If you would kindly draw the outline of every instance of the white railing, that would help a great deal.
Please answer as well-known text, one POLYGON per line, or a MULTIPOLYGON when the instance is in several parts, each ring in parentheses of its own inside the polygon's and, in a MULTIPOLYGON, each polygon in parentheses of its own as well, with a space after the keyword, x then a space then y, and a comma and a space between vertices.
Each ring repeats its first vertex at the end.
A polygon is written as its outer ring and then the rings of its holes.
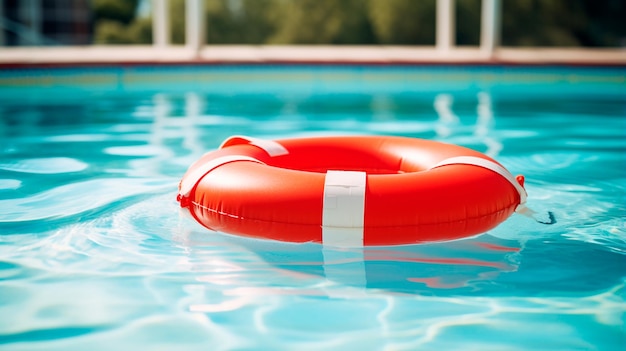
MULTIPOLYGON (((330 45, 219 45, 205 42, 206 30, 204 0, 185 0, 186 46, 172 45, 171 38, 169 0, 145 0, 150 6, 147 10, 152 11, 153 38, 152 45, 64 45, 43 36, 35 31, 43 29, 43 23, 33 23, 44 19, 43 0, 16 0, 11 4, 19 4, 17 16, 19 20, 9 20, 4 12, 7 1, 0 0, 0 64, 76 63, 129 62, 181 62, 185 61, 206 62, 367 62, 390 63, 397 62, 502 63, 626 65, 626 51, 623 47, 603 48, 565 47, 501 47, 500 42, 500 27, 502 7, 502 0, 482 0, 482 8, 479 45, 470 47, 456 45, 455 10, 456 0, 437 0, 435 46, 396 46, 360 45, 339 47, 330 45), (11 33, 11 40, 17 42, 18 46, 5 48, 5 33, 11 33)), ((88 32, 84 38, 85 44, 89 43, 88 32)), ((85 20, 79 16, 77 20, 85 20)))
MULTIPOLYGON (((488 57, 492 56, 498 45, 501 15, 500 10, 500 0, 482 0, 480 50, 488 57)), ((436 49, 444 53, 450 50, 455 46, 455 0, 437 0, 436 42, 436 49)), ((186 0, 186 45, 189 49, 199 53, 204 44, 205 24, 202 17, 204 2, 200 0, 186 0)), ((169 45, 169 23, 168 0, 152 0, 153 16, 153 45, 161 47, 169 45)))
POLYGON ((490 58, 500 43, 501 13, 501 0, 482 0, 481 26, 480 47, 481 51, 490 58))
POLYGON ((170 24, 168 10, 168 0, 152 0, 152 25, 153 45, 159 47, 166 47, 170 42, 170 24))
MULTIPOLYGON (((205 44, 205 37, 206 25, 204 19, 204 0, 186 0, 185 5, 186 26, 185 30, 186 38, 186 47, 193 52, 199 53, 205 44)), ((437 0, 436 43, 436 49, 445 54, 455 47, 455 0, 437 0)), ((487 56, 491 56, 498 45, 500 14, 500 0, 482 0, 481 33, 480 49, 487 56)), ((152 0, 153 36, 153 46, 163 48, 170 46, 170 38, 171 34, 169 12, 169 0, 152 0)), ((27 38, 30 44, 42 44, 46 43, 37 35, 41 32, 42 19, 41 6, 41 0, 21 0, 27 2, 28 13, 22 14, 30 25, 23 28, 17 34, 27 38)), ((2 12, 4 7, 4 0, 0 0, 0 29, 7 28, 10 24, 2 12)), ((0 46, 4 43, 4 30, 0 31, 0 46)))
POLYGON ((501 47, 500 42, 502 0, 482 0, 479 46, 457 46, 455 42, 456 31, 455 0, 437 0, 436 13, 436 34, 434 46, 387 46, 279 45, 218 45, 205 41, 206 30, 204 0, 185 0, 186 26, 185 30, 186 44, 182 46, 171 43, 169 0, 149 0, 151 5, 153 32, 152 45, 72 45, 61 46, 38 33, 32 33, 43 26, 32 23, 42 19, 41 0, 20 0, 19 25, 8 20, 3 12, 6 1, 0 0, 0 47, 5 43, 5 30, 16 35, 20 42, 31 46, 0 48, 0 64, 102 62, 181 62, 185 61, 212 62, 390 62, 494 63, 499 62, 558 64, 605 64, 626 65, 626 50, 622 48, 533 47, 501 47), (30 10, 27 5, 39 6, 40 10, 30 10), (55 47, 40 47, 51 43, 55 47))
POLYGON ((204 9, 204 0, 186 0, 186 45, 189 49, 198 54, 205 43, 205 32, 204 9))
POLYGON ((449 51, 455 44, 455 0, 437 0, 436 15, 436 48, 440 51, 449 51))

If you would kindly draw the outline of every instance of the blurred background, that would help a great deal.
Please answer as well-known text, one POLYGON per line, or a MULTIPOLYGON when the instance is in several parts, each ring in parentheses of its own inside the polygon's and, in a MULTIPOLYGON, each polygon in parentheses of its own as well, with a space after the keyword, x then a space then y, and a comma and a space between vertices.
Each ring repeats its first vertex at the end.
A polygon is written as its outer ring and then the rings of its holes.
MULTIPOLYGON (((284 44, 405 45, 434 45, 436 40, 436 0, 204 0, 202 8, 206 44, 246 44, 261 45, 284 44)), ((111 44, 149 44, 153 42, 152 19, 154 0, 0 0, 0 46, 45 46, 111 44)), ((501 46, 516 47, 626 47, 626 0, 503 0, 501 4, 501 46)), ((482 0, 456 0, 454 6, 455 21, 454 40, 457 46, 479 45, 482 0)), ((185 0, 170 0, 165 2, 169 16, 169 43, 185 44, 185 0)))

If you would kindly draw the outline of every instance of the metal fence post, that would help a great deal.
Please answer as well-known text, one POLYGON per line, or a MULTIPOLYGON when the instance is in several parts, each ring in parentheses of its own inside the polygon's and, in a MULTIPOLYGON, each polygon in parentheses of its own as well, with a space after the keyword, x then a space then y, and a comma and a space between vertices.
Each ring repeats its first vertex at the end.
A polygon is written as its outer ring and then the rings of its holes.
POLYGON ((436 17, 436 49, 443 51, 449 51, 455 44, 455 0, 437 0, 436 17))
POLYGON ((488 57, 492 57, 500 42, 501 7, 501 0, 482 0, 481 29, 480 49, 482 53, 488 57))
POLYGON ((198 56, 204 44, 204 34, 205 30, 204 15, 204 4, 203 0, 186 0, 186 46, 193 52, 195 56, 198 56))
POLYGON ((156 47, 166 47, 170 42, 170 36, 169 5, 169 0, 152 0, 152 5, 153 20, 152 24, 153 40, 153 45, 156 47))

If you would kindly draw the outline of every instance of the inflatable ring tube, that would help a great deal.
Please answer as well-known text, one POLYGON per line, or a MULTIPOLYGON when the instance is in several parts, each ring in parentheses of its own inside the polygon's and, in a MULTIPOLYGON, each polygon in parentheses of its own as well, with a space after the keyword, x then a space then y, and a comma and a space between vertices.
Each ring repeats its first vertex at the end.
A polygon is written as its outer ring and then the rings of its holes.
POLYGON ((467 148, 433 141, 400 137, 364 136, 296 138, 273 141, 236 136, 225 141, 218 150, 208 152, 190 167, 180 182, 178 200, 200 224, 212 230, 245 236, 291 242, 316 242, 334 246, 395 245, 459 239, 488 231, 507 219, 526 199, 522 176, 514 177, 494 160, 485 155, 467 148))

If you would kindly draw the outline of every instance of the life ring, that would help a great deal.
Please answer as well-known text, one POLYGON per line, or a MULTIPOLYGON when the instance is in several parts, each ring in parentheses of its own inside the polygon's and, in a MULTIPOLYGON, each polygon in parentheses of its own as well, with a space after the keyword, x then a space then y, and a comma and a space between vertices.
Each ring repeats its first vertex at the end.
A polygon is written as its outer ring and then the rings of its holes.
POLYGON ((291 242, 315 242, 336 246, 398 245, 459 239, 488 231, 507 219, 526 199, 523 176, 514 177, 501 165, 486 155, 467 148, 433 141, 401 137, 363 136, 291 138, 276 141, 236 136, 228 139, 216 150, 207 153, 190 167, 180 182, 177 199, 200 224, 212 230, 245 236, 291 242))

